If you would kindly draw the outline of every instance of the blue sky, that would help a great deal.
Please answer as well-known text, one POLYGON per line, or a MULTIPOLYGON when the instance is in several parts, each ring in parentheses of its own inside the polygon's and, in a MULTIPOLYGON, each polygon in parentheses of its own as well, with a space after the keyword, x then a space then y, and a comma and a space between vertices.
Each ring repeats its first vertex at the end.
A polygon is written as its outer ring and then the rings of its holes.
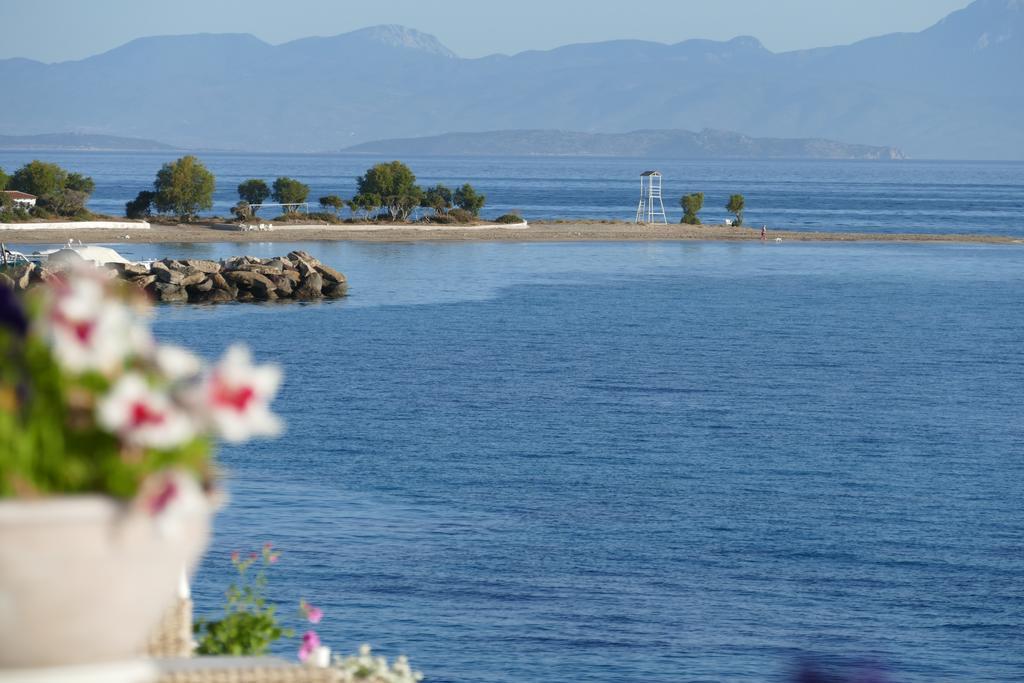
POLYGON ((459 55, 469 57, 550 48, 569 43, 626 38, 639 38, 671 43, 691 38, 727 39, 739 35, 756 35, 770 50, 781 51, 846 43, 883 33, 922 30, 952 11, 967 6, 969 0, 502 0, 383 0, 356 2, 348 0, 107 0, 0 0, 0 58, 26 57, 48 62, 84 58, 141 36, 203 32, 249 32, 273 44, 311 35, 332 35, 376 24, 401 24, 433 34, 459 55))

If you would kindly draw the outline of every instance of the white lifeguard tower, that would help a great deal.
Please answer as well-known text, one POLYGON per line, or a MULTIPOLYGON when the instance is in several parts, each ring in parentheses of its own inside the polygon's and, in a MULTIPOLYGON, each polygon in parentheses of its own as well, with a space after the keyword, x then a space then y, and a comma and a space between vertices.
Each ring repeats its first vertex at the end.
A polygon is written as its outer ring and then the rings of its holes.
POLYGON ((667 220, 662 199, 662 174, 656 170, 642 172, 640 179, 640 186, 641 192, 639 204, 637 209, 635 223, 655 223, 660 217, 660 222, 667 224, 667 220))

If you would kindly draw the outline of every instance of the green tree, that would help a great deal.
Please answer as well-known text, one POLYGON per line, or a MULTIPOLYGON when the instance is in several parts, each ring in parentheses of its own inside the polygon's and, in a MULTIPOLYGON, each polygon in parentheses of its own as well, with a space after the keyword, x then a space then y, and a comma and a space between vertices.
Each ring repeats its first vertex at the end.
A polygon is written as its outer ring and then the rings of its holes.
POLYGON ((742 225, 743 219, 743 214, 745 206, 745 201, 743 195, 739 194, 732 194, 725 208, 728 212, 735 215, 734 225, 738 226, 742 225))
POLYGON ((357 179, 358 194, 367 195, 376 195, 381 201, 380 205, 387 209, 393 220, 404 220, 420 203, 423 197, 423 190, 415 184, 416 178, 411 169, 400 161, 378 164, 367 170, 365 174, 357 179))
POLYGON ((428 188, 424 192, 423 197, 421 202, 421 206, 433 209, 436 215, 440 215, 447 212, 453 205, 453 193, 449 188, 442 184, 438 184, 428 188))
POLYGON ((187 155, 173 162, 164 164, 157 174, 154 184, 155 195, 153 203, 159 212, 166 213, 175 213, 181 220, 189 221, 198 216, 199 211, 212 208, 215 179, 213 175, 195 156, 187 155))
MULTIPOLYGON (((271 191, 266 182, 260 179, 248 179, 239 185, 237 189, 238 194, 241 200, 247 202, 250 206, 256 204, 262 204, 267 198, 271 196, 271 191)), ((255 214, 259 209, 253 209, 251 213, 255 214)))
POLYGON ((331 210, 336 215, 346 206, 346 202, 340 197, 336 195, 327 195, 318 199, 319 203, 324 210, 331 210))
POLYGON ((6 189, 7 184, 9 180, 9 176, 6 174, 2 168, 0 168, 0 192, 6 189))
POLYGON ((67 171, 55 164, 34 160, 19 168, 10 179, 9 184, 10 189, 32 194, 41 199, 54 196, 63 191, 68 178, 67 171))
MULTIPOLYGON (((309 187, 297 180, 287 177, 279 177, 274 181, 272 196, 275 202, 283 204, 300 204, 306 202, 309 191, 309 187)), ((285 213, 294 212, 297 207, 285 207, 285 213)))
POLYGON ((125 213, 127 218, 134 219, 139 219, 151 216, 152 203, 155 197, 155 193, 151 191, 140 191, 134 200, 127 202, 125 206, 125 213))
POLYGON ((363 212, 364 217, 368 218, 382 206, 382 201, 379 195, 372 193, 361 193, 354 196, 350 204, 350 208, 355 212, 357 210, 363 212))
POLYGON ((62 215, 74 215, 84 210, 85 204, 95 187, 94 179, 77 173, 70 173, 56 164, 34 160, 18 169, 8 182, 9 188, 35 195, 38 199, 39 209, 51 210, 62 215))
POLYGON ((65 183, 65 189, 83 193, 87 196, 92 194, 95 189, 95 181, 90 177, 86 176, 73 172, 68 174, 65 183))
POLYGON ((684 213, 681 223, 695 225, 700 225, 701 222, 697 214, 702 208, 704 200, 704 195, 701 191, 697 193, 689 194, 682 196, 680 203, 684 213))
POLYGON ((466 183, 455 191, 454 198, 455 205, 464 210, 468 211, 474 216, 478 216, 480 211, 485 204, 486 198, 483 194, 478 194, 470 184, 466 183))

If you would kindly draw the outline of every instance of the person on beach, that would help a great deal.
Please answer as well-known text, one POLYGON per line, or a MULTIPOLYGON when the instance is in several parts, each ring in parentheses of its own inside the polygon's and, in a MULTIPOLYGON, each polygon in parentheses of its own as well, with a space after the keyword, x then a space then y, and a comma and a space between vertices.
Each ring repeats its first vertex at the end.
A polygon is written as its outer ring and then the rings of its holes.
POLYGON ((760 239, 764 242, 767 238, 766 225, 763 225, 761 230, 760 239))

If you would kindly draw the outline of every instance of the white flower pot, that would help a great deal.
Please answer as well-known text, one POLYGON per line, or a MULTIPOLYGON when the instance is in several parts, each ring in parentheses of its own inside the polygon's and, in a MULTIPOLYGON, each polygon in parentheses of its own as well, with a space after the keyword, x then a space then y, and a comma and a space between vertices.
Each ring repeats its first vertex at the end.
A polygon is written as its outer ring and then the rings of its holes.
POLYGON ((35 500, 0 500, 0 669, 19 669, 123 661, 138 658, 163 612, 176 597, 182 567, 193 568, 207 544, 213 507, 202 495, 170 505, 157 517, 133 505, 101 496, 82 495, 35 500))

